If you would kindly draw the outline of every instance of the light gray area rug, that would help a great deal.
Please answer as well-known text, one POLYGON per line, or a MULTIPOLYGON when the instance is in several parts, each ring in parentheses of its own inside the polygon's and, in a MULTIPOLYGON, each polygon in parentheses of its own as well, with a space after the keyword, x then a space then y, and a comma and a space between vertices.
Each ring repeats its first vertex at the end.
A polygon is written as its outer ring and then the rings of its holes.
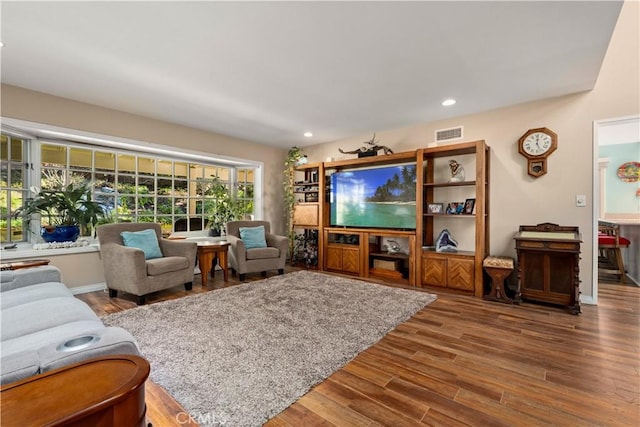
POLYGON ((345 365, 359 353, 375 343, 396 326, 436 299, 436 295, 390 287, 308 271, 299 271, 293 273, 174 300, 144 306, 106 316, 102 319, 107 325, 120 326, 131 332, 137 340, 143 354, 151 363, 151 378, 166 389, 201 425, 259 426, 289 406, 314 386, 345 365))

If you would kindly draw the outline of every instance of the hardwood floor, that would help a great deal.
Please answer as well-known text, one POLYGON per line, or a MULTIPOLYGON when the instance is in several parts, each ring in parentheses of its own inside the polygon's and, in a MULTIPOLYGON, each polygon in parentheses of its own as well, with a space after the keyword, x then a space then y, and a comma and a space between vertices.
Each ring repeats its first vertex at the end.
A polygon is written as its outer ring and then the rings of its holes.
MULTIPOLYGON (((267 426, 355 425, 370 426, 460 425, 483 426, 634 426, 640 423, 640 288, 600 282, 599 306, 582 305, 583 315, 575 316, 561 308, 527 303, 514 306, 458 295, 438 292, 438 299, 411 318, 267 423, 267 426)), ((149 420, 157 427, 184 425, 187 418, 178 404, 159 386, 149 382, 147 398, 149 420)), ((105 292, 80 295, 99 315, 135 307, 134 299, 109 298, 105 292)), ((148 297, 149 303, 188 295, 185 291, 165 291, 148 297)), ((193 292, 204 292, 226 286, 218 273, 205 290, 195 283, 193 292)), ((261 275, 248 275, 247 280, 259 280, 261 275)), ((227 287, 237 284, 236 278, 232 277, 227 287)))

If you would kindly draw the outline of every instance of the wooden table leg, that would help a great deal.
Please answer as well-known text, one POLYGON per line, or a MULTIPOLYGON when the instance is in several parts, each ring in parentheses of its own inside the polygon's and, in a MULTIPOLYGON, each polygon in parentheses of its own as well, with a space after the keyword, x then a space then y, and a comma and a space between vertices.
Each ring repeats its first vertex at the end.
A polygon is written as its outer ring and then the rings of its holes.
POLYGON ((206 287, 208 276, 209 271, 210 271, 214 253, 206 250, 201 250, 198 256, 198 260, 199 266, 201 273, 201 281, 202 287, 206 287))
POLYGON ((219 262, 220 266, 223 271, 224 282, 228 282, 228 276, 227 255, 227 248, 225 247, 224 249, 219 252, 219 262))

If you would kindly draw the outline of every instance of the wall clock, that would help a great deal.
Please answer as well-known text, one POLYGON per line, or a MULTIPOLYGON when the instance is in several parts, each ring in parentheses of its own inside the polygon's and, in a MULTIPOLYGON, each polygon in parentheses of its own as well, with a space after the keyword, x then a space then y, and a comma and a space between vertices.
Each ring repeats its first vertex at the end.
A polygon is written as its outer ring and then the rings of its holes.
POLYGON ((528 130, 518 141, 518 152, 527 159, 527 173, 536 178, 541 176, 547 173, 547 157, 557 149, 557 134, 545 127, 528 130))

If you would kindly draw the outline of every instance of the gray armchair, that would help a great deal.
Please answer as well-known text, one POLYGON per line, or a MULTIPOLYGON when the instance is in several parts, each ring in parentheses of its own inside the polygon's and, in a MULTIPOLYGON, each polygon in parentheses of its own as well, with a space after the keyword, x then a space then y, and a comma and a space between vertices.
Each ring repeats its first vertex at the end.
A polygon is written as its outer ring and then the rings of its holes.
POLYGON ((137 304, 142 305, 145 301, 145 296, 153 292, 184 284, 186 290, 190 290, 192 286, 197 248, 197 243, 193 242, 163 239, 161 235, 161 225, 156 223, 118 223, 101 225, 97 228, 97 232, 106 281, 110 297, 115 297, 118 291, 126 292, 137 296, 137 304), (143 251, 137 248, 124 246, 121 232, 126 231, 134 232, 150 229, 155 231, 162 254, 162 258, 146 259, 143 251))
POLYGON ((227 223, 226 227, 227 233, 226 239, 230 243, 229 254, 229 260, 232 271, 237 272, 241 281, 244 281, 246 273, 261 272, 265 277, 267 270, 277 270, 279 274, 283 274, 287 258, 288 242, 288 237, 270 234, 270 223, 267 221, 234 221, 227 223), (257 227, 262 225, 265 229, 265 239, 267 244, 267 248, 260 248, 246 249, 244 242, 240 237, 240 227, 257 227))

